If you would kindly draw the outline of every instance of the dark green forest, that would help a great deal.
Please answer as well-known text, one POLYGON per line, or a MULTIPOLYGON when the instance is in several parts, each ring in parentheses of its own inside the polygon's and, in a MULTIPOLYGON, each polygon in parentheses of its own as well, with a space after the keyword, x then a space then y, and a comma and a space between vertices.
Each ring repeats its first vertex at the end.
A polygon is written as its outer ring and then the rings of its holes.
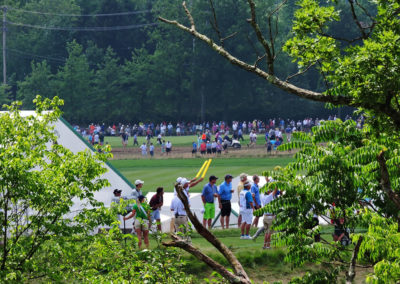
MULTIPOLYGON (((33 109, 32 101, 37 94, 50 98, 56 95, 65 101, 63 108, 65 118, 73 123, 107 122, 168 121, 233 120, 265 119, 279 116, 287 118, 324 117, 339 110, 326 110, 323 104, 304 100, 288 94, 260 79, 230 64, 202 43, 176 29, 158 21, 158 15, 173 18, 185 23, 187 19, 181 5, 181 1, 171 0, 10 0, 1 2, 6 19, 6 48, 7 84, 1 88, 1 104, 16 100, 22 100, 24 109, 33 109)), ((249 9, 246 1, 228 0, 213 1, 217 23, 209 1, 192 0, 187 2, 197 22, 197 29, 218 39, 217 29, 225 40, 223 45, 235 55, 249 62, 255 62, 262 52, 253 30, 246 20, 249 16, 249 9)), ((296 4, 294 0, 288 0, 273 25, 279 35, 276 45, 281 47, 291 35, 291 25, 296 4)), ((291 83, 317 91, 323 91, 325 87, 323 81, 315 70, 310 69, 306 74, 292 78, 291 83)), ((282 51, 277 54, 276 74, 286 77, 298 72, 297 65, 282 51)), ((352 22, 351 13, 343 10, 342 21, 332 28, 332 34, 350 34, 354 32, 348 27, 352 22)), ((261 28, 268 30, 269 26, 263 17, 274 1, 257 1, 261 28)), ((267 63, 260 61, 259 66, 267 63)))

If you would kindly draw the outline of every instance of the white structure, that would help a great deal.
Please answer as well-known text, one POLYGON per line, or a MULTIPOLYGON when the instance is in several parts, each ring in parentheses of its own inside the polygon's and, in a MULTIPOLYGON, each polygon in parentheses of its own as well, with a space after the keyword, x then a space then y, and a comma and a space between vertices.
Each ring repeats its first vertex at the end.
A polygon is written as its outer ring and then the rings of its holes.
MULTIPOLYGON (((94 198, 99 201, 103 202, 106 207, 110 206, 113 195, 113 190, 117 188, 122 190, 122 195, 129 196, 134 186, 116 169, 109 163, 106 163, 105 166, 108 171, 100 177, 100 178, 109 180, 110 186, 102 189, 99 191, 94 193, 94 198)), ((54 131, 58 138, 56 142, 75 153, 87 150, 96 151, 81 135, 77 133, 70 124, 61 117, 54 123, 54 131)), ((75 198, 73 207, 71 208, 72 214, 86 207, 84 201, 75 198)), ((37 115, 35 111, 20 111, 21 116, 25 117, 37 115)))

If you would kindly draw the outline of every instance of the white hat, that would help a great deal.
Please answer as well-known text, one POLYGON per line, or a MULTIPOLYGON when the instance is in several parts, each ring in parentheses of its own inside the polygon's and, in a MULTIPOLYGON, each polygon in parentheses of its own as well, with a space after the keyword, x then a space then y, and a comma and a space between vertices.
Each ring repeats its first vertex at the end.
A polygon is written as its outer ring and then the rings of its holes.
POLYGON ((177 183, 180 184, 182 180, 182 177, 178 177, 176 180, 177 183))
POLYGON ((135 181, 135 185, 144 184, 144 181, 138 179, 138 180, 135 181))
POLYGON ((184 184, 189 183, 189 180, 185 179, 187 178, 182 178, 180 182, 181 184, 182 185, 186 185, 184 184))

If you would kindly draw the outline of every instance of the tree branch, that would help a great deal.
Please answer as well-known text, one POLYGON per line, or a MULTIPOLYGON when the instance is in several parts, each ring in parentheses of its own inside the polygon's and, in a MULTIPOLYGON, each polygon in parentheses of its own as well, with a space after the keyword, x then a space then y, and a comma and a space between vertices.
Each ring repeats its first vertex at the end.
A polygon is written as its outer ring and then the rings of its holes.
POLYGON ((368 36, 365 32, 365 31, 360 22, 358 19, 357 15, 355 11, 354 4, 353 0, 348 0, 349 3, 351 7, 351 11, 353 18, 353 19, 358 27, 362 35, 362 39, 363 38, 365 39, 369 37, 368 36))
POLYGON ((256 19, 255 2, 252 0, 248 0, 248 3, 250 7, 251 13, 251 19, 248 20, 255 32, 258 40, 264 48, 267 55, 267 57, 268 73, 272 75, 274 74, 274 67, 273 63, 274 61, 273 54, 269 45, 267 41, 264 37, 258 24, 256 19))
POLYGON ((363 240, 363 236, 360 236, 354 249, 353 252, 349 268, 349 270, 346 274, 346 284, 352 284, 356 274, 355 269, 356 265, 356 261, 361 244, 363 240))
POLYGON ((191 222, 195 228, 198 233, 202 236, 210 243, 226 258, 228 262, 232 267, 234 271, 236 276, 239 278, 239 282, 249 284, 251 283, 250 279, 241 264, 233 253, 218 239, 208 230, 201 223, 193 213, 191 212, 187 197, 183 192, 181 185, 176 184, 175 187, 179 198, 183 203, 188 216, 191 222))
POLYGON ((159 16, 159 20, 163 22, 168 24, 173 25, 184 31, 189 33, 206 43, 213 49, 228 60, 232 64, 238 66, 243 69, 249 72, 253 73, 275 85, 285 91, 303 98, 315 101, 331 103, 335 105, 346 105, 355 107, 360 105, 355 105, 350 97, 340 96, 331 96, 298 87, 289 83, 285 82, 281 80, 275 76, 268 73, 258 68, 253 65, 246 63, 240 60, 232 55, 222 47, 214 42, 214 41, 205 35, 198 32, 194 29, 189 28, 185 26, 174 20, 168 20, 159 16))
POLYGON ((384 191, 390 199, 394 202, 396 206, 400 209, 400 198, 398 194, 394 192, 391 186, 389 174, 386 163, 386 160, 384 156, 385 151, 382 151, 378 154, 377 159, 380 167, 381 177, 381 186, 384 191))
POLYGON ((287 82, 291 79, 295 77, 303 74, 307 72, 311 67, 315 65, 315 63, 313 63, 308 66, 302 71, 300 71, 294 74, 287 77, 285 81, 287 82))
POLYGON ((229 271, 222 265, 215 261, 211 258, 203 253, 187 242, 176 235, 172 233, 171 237, 175 240, 171 242, 163 242, 163 245, 167 247, 177 247, 182 249, 188 252, 196 257, 205 263, 211 268, 216 271, 220 274, 231 283, 243 283, 240 278, 229 271))

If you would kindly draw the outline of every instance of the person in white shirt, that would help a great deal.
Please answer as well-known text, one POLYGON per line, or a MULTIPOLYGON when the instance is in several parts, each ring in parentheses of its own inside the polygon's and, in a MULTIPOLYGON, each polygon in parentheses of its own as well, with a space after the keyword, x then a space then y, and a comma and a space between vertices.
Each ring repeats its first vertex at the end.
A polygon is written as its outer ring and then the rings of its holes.
POLYGON ((147 154, 147 146, 144 142, 140 147, 142 154, 142 156, 146 156, 147 154))
POLYGON ((169 141, 167 141, 166 146, 165 144, 166 150, 167 155, 169 155, 170 151, 171 153, 172 147, 172 143, 169 141))
POLYGON ((190 236, 187 235, 188 230, 189 230, 187 213, 186 212, 183 202, 181 201, 177 195, 172 199, 172 200, 170 208, 175 218, 175 228, 176 232, 180 232, 186 235, 186 240, 190 243, 191 241, 190 236))
MULTIPOLYGON (((263 249, 269 249, 271 240, 272 230, 271 231, 272 224, 276 216, 271 213, 266 212, 265 214, 264 212, 264 218, 263 220, 264 226, 258 229, 254 236, 252 238, 254 241, 262 232, 266 231, 265 232, 264 244, 263 249)), ((276 187, 271 193, 267 194, 263 194, 261 197, 262 206, 264 207, 265 206, 271 202, 277 197, 278 193, 278 189, 276 187)))

